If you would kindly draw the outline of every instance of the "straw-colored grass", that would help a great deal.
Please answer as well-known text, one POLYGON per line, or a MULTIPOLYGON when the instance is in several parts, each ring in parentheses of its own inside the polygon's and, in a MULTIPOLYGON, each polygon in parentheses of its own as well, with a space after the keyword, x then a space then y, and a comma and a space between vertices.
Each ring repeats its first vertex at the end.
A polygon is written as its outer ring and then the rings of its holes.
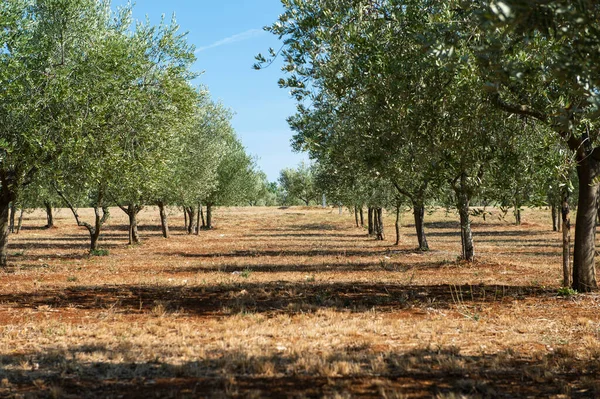
MULTIPOLYGON (((142 245, 127 247, 124 214, 115 208, 102 240, 108 256, 88 256, 88 232, 75 227, 67 210, 57 212, 57 229, 43 230, 44 216, 39 210, 26 216, 21 234, 11 236, 9 268, 0 272, 0 397, 374 397, 390 398, 567 397, 600 397, 600 297, 596 294, 560 296, 560 234, 551 231, 548 210, 525 210, 522 226, 515 226, 495 212, 485 220, 473 220, 477 262, 470 265, 457 260, 460 242, 456 215, 439 209, 426 217, 430 253, 417 252, 410 214, 405 214, 401 246, 393 247, 394 236, 382 243, 367 237, 365 229, 354 227, 354 216, 329 209, 296 207, 287 209, 267 208, 221 208, 216 211, 215 229, 190 236, 183 234, 181 213, 171 211, 172 239, 161 239, 157 210, 149 208, 141 214, 142 245)), ((386 216, 388 235, 392 235, 392 218, 386 216)))

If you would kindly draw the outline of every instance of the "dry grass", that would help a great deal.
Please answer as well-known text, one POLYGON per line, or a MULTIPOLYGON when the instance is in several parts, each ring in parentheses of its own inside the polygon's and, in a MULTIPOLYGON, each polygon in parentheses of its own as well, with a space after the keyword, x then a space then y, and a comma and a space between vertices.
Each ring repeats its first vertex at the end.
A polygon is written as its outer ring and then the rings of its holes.
POLYGON ((551 232, 548 211, 526 210, 523 226, 515 226, 494 216, 474 224, 477 263, 458 263, 459 241, 457 217, 440 209, 427 217, 431 252, 417 253, 412 226, 404 226, 401 247, 368 239, 364 230, 353 227, 353 216, 317 208, 229 208, 217 210, 216 229, 193 236, 183 235, 182 215, 172 212, 173 238, 161 239, 157 211, 147 210, 141 215, 142 246, 126 247, 125 216, 115 209, 101 245, 110 251, 109 256, 87 256, 87 232, 76 228, 65 209, 57 215, 58 228, 44 231, 44 214, 37 212, 27 216, 22 234, 10 237, 11 266, 0 274, 0 397, 297 397, 467 398, 504 397, 600 397, 600 297, 595 294, 557 297, 561 277, 559 234, 551 232))

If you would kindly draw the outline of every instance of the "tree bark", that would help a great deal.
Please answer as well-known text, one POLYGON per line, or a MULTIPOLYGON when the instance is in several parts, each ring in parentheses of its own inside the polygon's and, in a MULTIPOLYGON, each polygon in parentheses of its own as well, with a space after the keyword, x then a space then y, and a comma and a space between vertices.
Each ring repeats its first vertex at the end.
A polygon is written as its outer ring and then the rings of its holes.
POLYGON ((138 230, 138 223, 137 216, 143 207, 138 205, 133 204, 129 204, 128 208, 129 226, 128 231, 129 245, 138 244, 140 241, 138 230))
POLYGON ((186 208, 187 212, 187 220, 188 224, 186 230, 187 230, 187 234, 191 235, 191 234, 195 233, 196 215, 196 210, 194 206, 192 206, 186 208))
POLYGON ((188 227, 188 218, 187 207, 184 206, 183 208, 184 220, 184 228, 187 233, 188 227))
POLYGON ((10 199, 7 199, 0 191, 0 267, 7 267, 7 250, 9 231, 9 217, 10 199))
POLYGON ((201 210, 202 206, 199 202, 198 204, 198 208, 196 216, 196 223, 195 234, 198 235, 199 235, 201 227, 201 210))
POLYGON ((471 263, 474 259, 474 248, 471 228, 469 211, 470 209, 470 198, 464 190, 457 192, 457 207, 459 212, 460 218, 461 239, 462 245, 462 259, 471 263))
POLYGON ((597 289, 597 285, 595 269, 595 245, 596 223, 598 188, 598 183, 594 182, 594 178, 598 175, 597 171, 599 164, 591 156, 580 162, 577 167, 577 172, 579 180, 579 195, 576 219, 573 265, 573 277, 572 288, 580 292, 589 292, 597 289))
POLYGON ((553 203, 551 206, 552 221, 553 231, 558 231, 557 219, 558 219, 557 215, 558 213, 555 205, 553 203))
POLYGON ((396 232, 396 239, 395 244, 397 247, 400 243, 400 207, 398 204, 396 207, 395 232, 396 232))
POLYGON ((201 220, 201 227, 202 229, 206 229, 206 222, 205 220, 203 208, 201 204, 199 204, 199 212, 201 220))
POLYGON ((211 229, 213 228, 212 223, 212 204, 207 204, 206 209, 206 229, 211 229))
POLYGON ((8 228, 9 233, 14 233, 15 231, 15 221, 16 207, 14 203, 15 202, 11 202, 10 207, 10 219, 9 230, 8 228))
POLYGON ((90 251, 94 251, 98 249, 98 245, 101 229, 103 225, 108 219, 110 215, 108 207, 103 205, 104 194, 102 190, 99 190, 94 208, 95 216, 94 225, 89 224, 81 219, 75 207, 61 191, 55 186, 55 189, 59 195, 73 214, 78 226, 86 228, 90 235, 90 251), (100 215, 100 211, 102 211, 102 215, 100 215))
POLYGON ((570 212, 568 200, 569 194, 567 190, 564 191, 562 202, 562 207, 561 211, 563 223, 562 222, 563 228, 562 232, 563 234, 563 259, 562 263, 563 267, 563 287, 571 287, 571 276, 570 253, 570 244, 571 238, 570 227, 570 212))
POLYGON ((15 234, 19 234, 21 229, 23 220, 24 213, 24 209, 23 206, 20 210, 20 214, 18 219, 17 226, 15 232, 15 234))
POLYGON ((413 202, 413 209, 415 225, 418 242, 418 250, 423 251, 428 251, 429 249, 428 243, 426 238, 424 226, 424 222, 425 208, 423 204, 413 202))
POLYGON ((355 222, 357 229, 359 226, 359 221, 358 208, 359 207, 355 206, 354 207, 355 222))
POLYGON ((359 209, 360 215, 360 226, 363 227, 364 227, 364 217, 363 206, 361 205, 359 209))
POLYGON ((383 213, 383 209, 381 208, 375 208, 374 214, 376 222, 376 239, 381 241, 385 240, 384 228, 383 217, 382 218, 383 213))
MULTIPOLYGON (((561 226, 562 217, 558 216, 557 217, 557 231, 562 231, 561 226)), ((557 212, 558 214, 558 209, 557 212)), ((559 205, 560 207, 560 204, 559 205)), ((556 208, 556 205, 555 206, 556 208)))
POLYGON ((165 203, 159 200, 158 204, 161 223, 161 227, 163 236, 165 238, 169 238, 169 233, 168 218, 165 207, 165 203))
POLYGON ((514 216, 515 214, 515 225, 519 226, 520 224, 521 226, 521 211, 519 206, 517 205, 515 205, 514 216))
POLYGON ((374 226, 373 209, 372 207, 368 207, 368 235, 370 235, 370 236, 374 234, 374 226))
POLYGON ((53 210, 52 204, 48 201, 44 201, 44 204, 46 212, 47 220, 47 224, 45 227, 49 229, 54 227, 53 210))

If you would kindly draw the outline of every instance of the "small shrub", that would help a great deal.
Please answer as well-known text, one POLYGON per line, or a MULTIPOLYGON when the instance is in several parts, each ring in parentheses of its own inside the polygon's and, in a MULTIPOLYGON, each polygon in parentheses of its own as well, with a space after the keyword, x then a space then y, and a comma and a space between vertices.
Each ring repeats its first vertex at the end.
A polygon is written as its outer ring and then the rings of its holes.
POLYGON ((67 282, 74 282, 78 281, 78 278, 75 276, 70 276, 68 277, 67 278, 67 282))
POLYGON ((241 272, 240 276, 244 278, 249 278, 252 272, 252 270, 248 268, 246 268, 241 272))
POLYGON ((107 249, 92 249, 94 250, 90 250, 90 255, 93 256, 108 256, 109 254, 109 250, 107 249))
POLYGON ((569 287, 562 287, 558 290, 557 294, 558 296, 565 297, 570 297, 578 294, 579 293, 575 290, 569 287))

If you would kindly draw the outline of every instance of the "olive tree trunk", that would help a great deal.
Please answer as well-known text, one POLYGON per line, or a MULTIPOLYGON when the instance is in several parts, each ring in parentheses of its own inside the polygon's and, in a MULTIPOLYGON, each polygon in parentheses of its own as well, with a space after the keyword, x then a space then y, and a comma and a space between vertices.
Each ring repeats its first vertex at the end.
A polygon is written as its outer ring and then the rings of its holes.
POLYGON ((360 217, 360 226, 363 227, 364 227, 364 217, 363 206, 361 205, 359 209, 360 217))
POLYGON ((373 235, 375 230, 374 229, 374 228, 373 208, 369 207, 368 210, 368 235, 373 235))
POLYGON ((375 231, 376 239, 381 241, 385 240, 384 228, 383 217, 383 209, 378 207, 374 209, 375 229, 375 231))
POLYGON ((20 210, 19 218, 18 219, 17 226, 15 232, 15 234, 19 234, 22 227, 22 225, 24 214, 24 210, 23 206, 20 210))
POLYGON ((418 249, 421 251, 428 251, 429 248, 425 232, 424 225, 425 207, 423 203, 413 202, 413 209, 415 225, 418 243, 418 249))
POLYGON ((207 204, 206 209, 206 229, 211 229, 213 228, 212 221, 212 204, 207 204))
POLYGON ((574 254, 573 261, 573 277, 572 288, 580 292, 588 292, 597 289, 597 285, 595 267, 595 243, 596 225, 598 185, 594 178, 598 175, 599 163, 591 157, 579 162, 577 168, 577 172, 579 180, 579 195, 576 218, 575 240, 573 250, 574 254))
POLYGON ((400 207, 401 209, 400 205, 397 205, 396 208, 396 212, 395 225, 396 239, 395 244, 397 247, 400 243, 400 238, 401 240, 400 233, 400 214, 401 216, 400 207))
POLYGON ((561 214, 562 214, 563 227, 562 232, 563 238, 562 242, 563 246, 563 257, 562 261, 563 269, 563 287, 571 287, 571 276, 570 253, 571 236, 570 227, 570 210, 568 201, 569 195, 568 191, 565 190, 565 193, 563 194, 561 214))
POLYGON ((354 206, 354 210, 355 222, 357 229, 359 226, 359 222, 358 207, 356 206, 354 206))
POLYGON ((78 226, 86 228, 90 235, 90 251, 94 251, 98 249, 98 244, 102 226, 103 226, 110 216, 108 207, 103 204, 104 194, 102 190, 99 190, 95 201, 94 211, 95 215, 94 222, 94 226, 82 220, 78 213, 77 209, 73 204, 61 190, 56 187, 55 188, 58 194, 63 200, 72 213, 78 226))
POLYGON ((169 238, 170 233, 169 231, 168 220, 168 216, 165 207, 165 203, 161 201, 160 200, 157 204, 159 208, 159 211, 161 223, 162 234, 164 238, 169 238))
POLYGON ((47 223, 45 227, 49 229, 54 227, 53 210, 52 204, 48 201, 44 201, 44 204, 46 212, 47 219, 47 223))
POLYGON ((7 250, 9 231, 9 217, 10 199, 6 199, 4 195, 0 192, 0 267, 5 267, 7 264, 7 250))
POLYGON ((551 205, 551 209, 552 221, 553 231, 558 231, 558 224, 557 218, 558 220, 558 214, 556 206, 553 204, 551 205))

